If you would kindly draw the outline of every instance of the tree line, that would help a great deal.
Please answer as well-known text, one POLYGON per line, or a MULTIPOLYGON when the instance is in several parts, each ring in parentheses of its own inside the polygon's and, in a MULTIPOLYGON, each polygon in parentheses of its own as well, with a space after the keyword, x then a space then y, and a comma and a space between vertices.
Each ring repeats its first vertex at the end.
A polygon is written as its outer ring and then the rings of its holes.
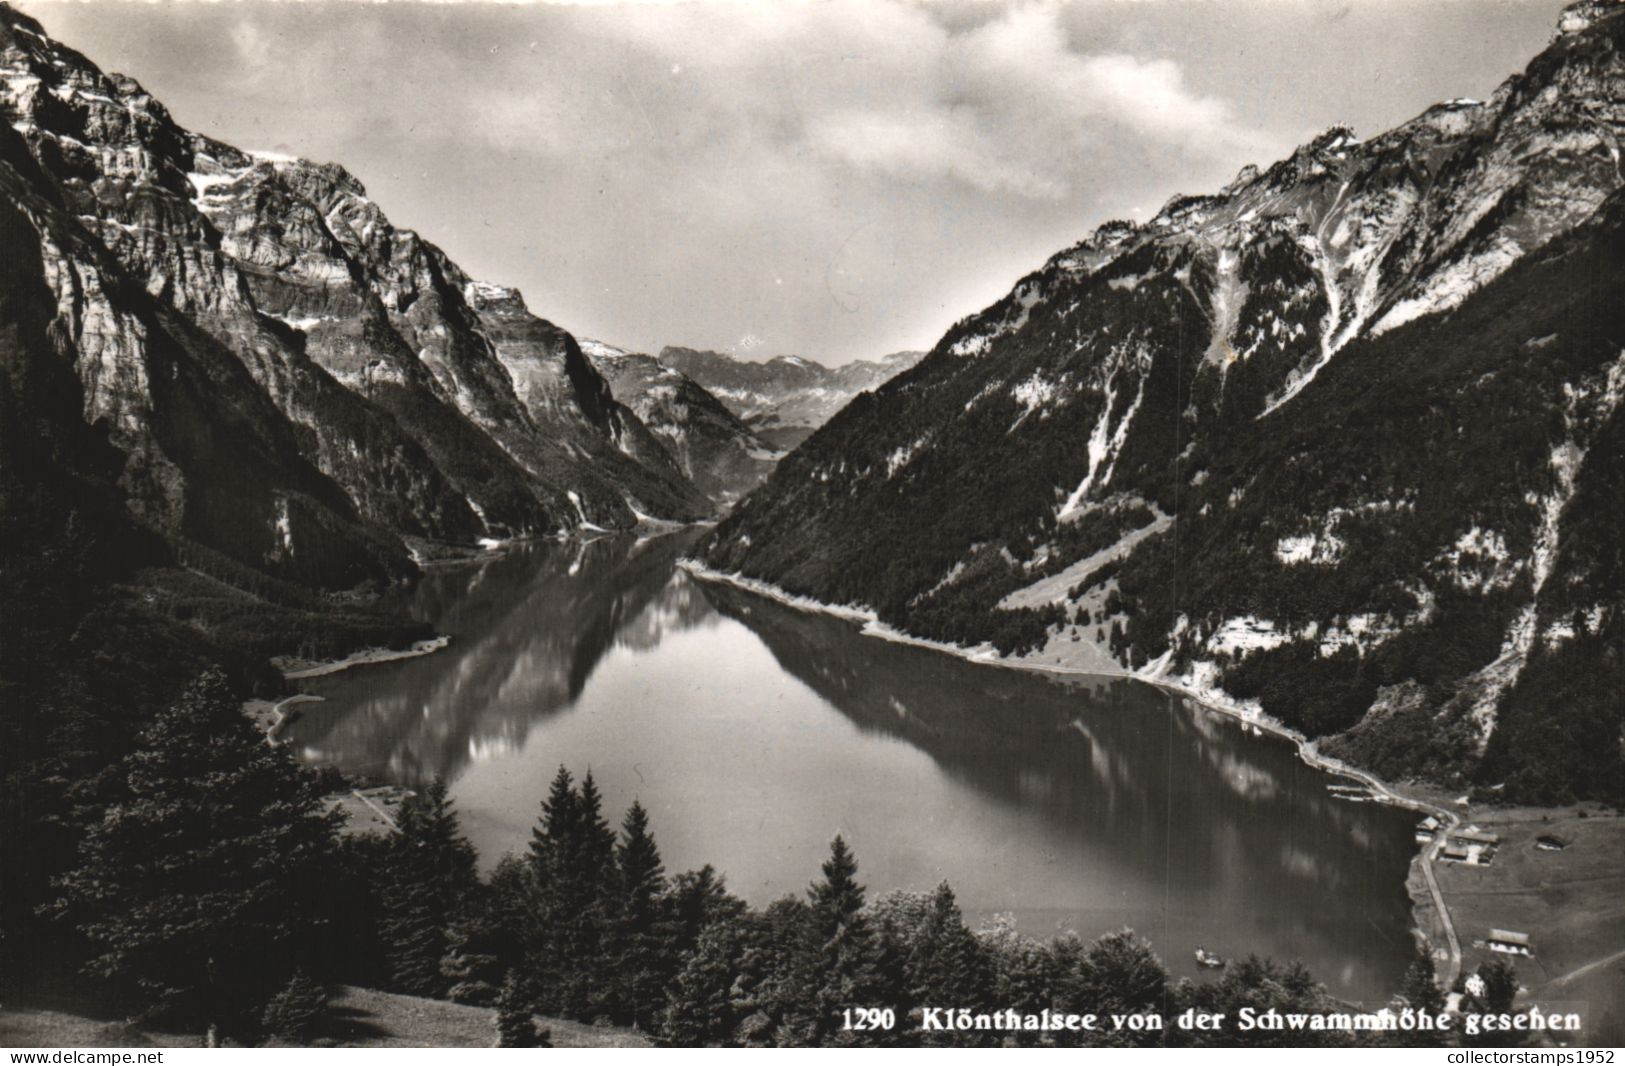
MULTIPOLYGON (((76 932, 83 976, 142 1022, 176 1024, 239 1042, 314 1043, 330 1033, 329 989, 347 983, 495 1008, 493 1040, 507 1047, 547 1044, 546 1017, 634 1028, 663 1044, 743 1046, 1059 1044, 1257 1044, 1261 1041, 1352 1043, 1357 1035, 1180 1030, 1172 1019, 1191 1008, 1236 1017, 1240 1007, 1316 1013, 1347 1011, 1300 966, 1253 957, 1235 962, 1217 982, 1174 981, 1147 941, 1127 929, 1087 941, 1070 932, 1046 942, 1021 934, 1007 917, 970 930, 950 886, 868 898, 852 851, 839 835, 807 891, 755 909, 733 894, 712 867, 668 875, 644 808, 635 801, 613 828, 591 772, 578 779, 561 766, 543 802, 528 848, 482 875, 442 781, 404 799, 394 833, 343 835, 315 775, 259 735, 221 675, 211 674, 155 719, 116 769, 116 797, 86 831, 77 859, 41 912, 76 932), (997 1011, 1155 1015, 1163 1026, 1138 1030, 1019 1032, 932 1027, 926 1020, 929 1007, 983 1014, 997 1011), (888 1012, 889 1027, 857 1028, 849 1011, 888 1012)), ((1417 1010, 1438 1011, 1444 1005, 1429 956, 1420 953, 1399 997, 1417 1010)), ((1518 982, 1505 963, 1480 971, 1489 1009, 1510 1010, 1518 982)))

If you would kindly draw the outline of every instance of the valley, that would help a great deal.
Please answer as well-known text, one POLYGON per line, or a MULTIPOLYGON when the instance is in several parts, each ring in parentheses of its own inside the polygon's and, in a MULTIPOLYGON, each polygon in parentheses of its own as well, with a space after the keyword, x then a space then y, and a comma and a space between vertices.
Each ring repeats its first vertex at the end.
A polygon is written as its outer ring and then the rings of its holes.
MULTIPOLYGON (((103 68, 0 0, 0 735, 1 993, 28 1006, 0 1028, 20 1040, 192 1042, 221 1028, 234 1041, 534 1046, 541 1023, 570 1043, 784 1046, 846 1043, 834 1019, 859 1000, 902 1012, 901 1043, 933 1043, 919 1010, 935 996, 997 1007, 1170 1011, 1258 1002, 1290 1009, 1574 1010, 1592 1046, 1625 1034, 1625 323, 1625 2, 1579 0, 1486 99, 1450 98, 1381 133, 1337 125, 1219 187, 1095 226, 920 350, 825 364, 744 335, 735 348, 617 347, 544 317, 584 306, 566 250, 525 251, 560 274, 540 291, 478 278, 337 163, 236 146, 180 122, 142 83, 103 68)), ((819 128, 813 143, 901 190, 923 178, 876 155, 891 137, 819 128)), ((637 133, 571 152, 571 166, 657 133, 641 101, 637 133)), ((831 267, 812 273, 842 315, 866 313, 831 267)), ((694 292, 727 292, 750 267, 724 258, 694 292)), ((1048 184, 1009 189, 979 170, 977 194, 1044 199, 1048 184)), ((661 276, 627 252, 628 286, 661 276)))

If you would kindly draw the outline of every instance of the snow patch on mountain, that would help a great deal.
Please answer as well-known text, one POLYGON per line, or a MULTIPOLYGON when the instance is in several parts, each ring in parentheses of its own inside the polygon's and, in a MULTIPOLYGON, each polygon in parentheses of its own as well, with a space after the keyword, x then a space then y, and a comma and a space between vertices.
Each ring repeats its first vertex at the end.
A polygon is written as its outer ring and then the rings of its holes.
POLYGON ((1275 555, 1280 562, 1290 565, 1300 564, 1331 565, 1339 561, 1346 546, 1344 542, 1332 534, 1312 532, 1307 534, 1294 535, 1278 539, 1275 548, 1275 555))
POLYGON ((1515 240, 1503 240, 1490 249, 1465 258, 1433 276, 1420 293, 1396 303, 1373 328, 1373 334, 1381 334, 1422 317, 1454 308, 1490 280, 1502 273, 1525 253, 1515 240))
POLYGON ((1531 577, 1531 596, 1509 628, 1497 659, 1478 673, 1481 687, 1470 714, 1479 730, 1481 751, 1494 729, 1501 697, 1517 682, 1537 635, 1537 620, 1541 594, 1555 566, 1560 545, 1561 519, 1575 491, 1576 479, 1587 454, 1586 430, 1607 420, 1625 399, 1625 349, 1600 378, 1580 387, 1565 385, 1565 438, 1553 446, 1548 462, 1553 480, 1552 491, 1535 499, 1541 513, 1531 555, 1524 563, 1531 577))
POLYGON ((1236 656, 1259 650, 1267 650, 1279 647, 1294 640, 1291 633, 1278 630, 1273 621, 1248 615, 1227 618, 1207 640, 1206 647, 1210 653, 1236 656))
POLYGON ((1493 591, 1509 587, 1516 581, 1522 564, 1511 560, 1504 536, 1498 531, 1474 526, 1462 535, 1434 561, 1434 566, 1443 569, 1448 580, 1464 591, 1493 591))
POLYGON ((1057 512, 1057 519, 1064 520, 1080 512, 1083 502, 1092 488, 1109 484, 1116 458, 1125 440, 1144 397, 1146 381, 1149 375, 1151 356, 1143 346, 1135 350, 1134 366, 1139 372, 1134 399, 1113 429, 1111 419, 1117 396, 1117 379, 1120 371, 1128 362, 1121 348, 1114 349, 1111 367, 1103 386, 1104 399, 1099 416, 1088 441, 1088 467, 1083 479, 1070 494, 1057 512))

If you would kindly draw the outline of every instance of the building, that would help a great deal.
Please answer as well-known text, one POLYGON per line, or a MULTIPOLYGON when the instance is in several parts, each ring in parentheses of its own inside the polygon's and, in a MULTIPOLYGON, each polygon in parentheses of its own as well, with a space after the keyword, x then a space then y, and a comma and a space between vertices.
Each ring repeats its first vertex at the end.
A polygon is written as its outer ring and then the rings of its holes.
POLYGON ((1532 955, 1532 948, 1528 934, 1500 929, 1492 929, 1485 944, 1490 950, 1507 954, 1526 956, 1532 955))
POLYGON ((1461 861, 1474 865, 1488 865, 1494 858, 1500 841, 1497 835, 1469 828, 1448 833, 1447 849, 1465 852, 1465 857, 1455 861, 1461 861))

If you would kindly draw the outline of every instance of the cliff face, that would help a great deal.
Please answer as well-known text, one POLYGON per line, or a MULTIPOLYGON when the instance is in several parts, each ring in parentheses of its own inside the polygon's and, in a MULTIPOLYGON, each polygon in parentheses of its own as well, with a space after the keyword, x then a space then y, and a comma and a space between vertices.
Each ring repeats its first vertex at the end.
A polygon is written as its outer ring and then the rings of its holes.
POLYGON ((1268 712, 1385 772, 1503 785, 1521 796, 1621 795, 1620 625, 1624 603, 1618 534, 1603 533, 1601 513, 1616 506, 1625 334, 1621 326, 1621 134, 1625 129, 1625 9, 1617 1, 1576 4, 1547 48, 1485 102, 1451 101, 1369 141, 1335 128, 1264 171, 1249 167, 1215 195, 1175 198, 1149 224, 1109 223, 1020 281, 1005 299, 955 325, 918 366, 854 402, 798 448, 702 547, 708 562, 829 601, 864 603, 911 633, 1084 666, 1092 647, 1149 676, 1174 678, 1268 712), (1571 677, 1562 707, 1547 706, 1533 686, 1571 677))
POLYGON ((391 222, 342 167, 239 150, 177 127, 161 104, 130 79, 103 73, 81 55, 49 39, 38 23, 0 4, 0 111, 6 119, 8 193, 34 223, 43 279, 60 307, 56 334, 73 352, 88 422, 106 422, 112 443, 129 457, 121 480, 133 511, 165 532, 192 537, 254 565, 317 571, 315 541, 355 542, 387 572, 402 569, 402 537, 470 544, 484 538, 634 525, 637 512, 681 521, 704 517, 712 508, 628 409, 616 402, 568 333, 530 314, 516 292, 473 282, 433 244, 391 222))

